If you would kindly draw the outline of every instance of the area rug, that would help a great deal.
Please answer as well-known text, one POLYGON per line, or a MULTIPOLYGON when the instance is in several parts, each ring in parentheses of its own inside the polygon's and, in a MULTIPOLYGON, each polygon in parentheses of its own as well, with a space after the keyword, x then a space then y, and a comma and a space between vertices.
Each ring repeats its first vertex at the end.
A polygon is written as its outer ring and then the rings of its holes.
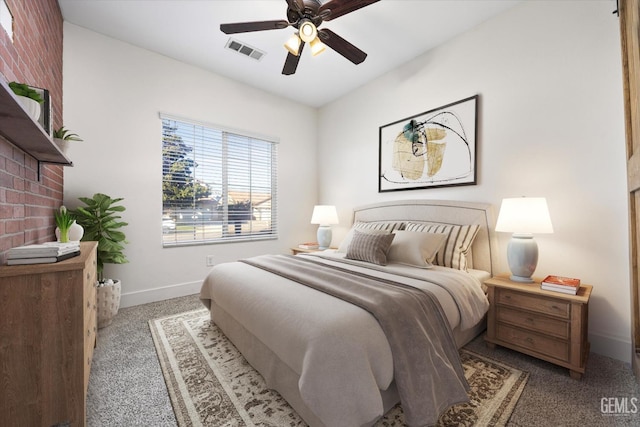
MULTIPOLYGON (((208 310, 204 309, 148 321, 176 418, 180 427, 193 426, 306 426, 306 424, 278 393, 267 388, 264 381, 210 319, 208 310)), ((439 426, 505 426, 527 382, 528 373, 462 348, 460 352, 466 376, 471 387, 470 402, 452 407, 439 419, 439 426)), ((376 427, 397 427, 405 425, 401 406, 397 405, 376 423, 376 427)))

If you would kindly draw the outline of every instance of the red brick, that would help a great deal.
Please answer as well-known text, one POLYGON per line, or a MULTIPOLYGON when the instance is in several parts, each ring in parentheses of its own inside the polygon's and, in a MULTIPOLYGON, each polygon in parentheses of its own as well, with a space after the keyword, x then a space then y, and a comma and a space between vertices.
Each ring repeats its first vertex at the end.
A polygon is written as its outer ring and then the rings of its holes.
MULTIPOLYGON (((38 183, 38 162, 33 158, 0 137, 0 233, 0 261, 4 260, 6 250, 15 246, 53 240, 53 211, 62 204, 64 179, 63 174, 63 167, 56 165, 42 165, 43 178, 38 183)), ((4 32, 0 30, 0 70, 7 81, 19 81, 50 90, 56 128, 63 123, 62 110, 62 77, 63 19, 57 0, 6 0, 8 5, 14 16, 14 42, 10 41, 4 32)))

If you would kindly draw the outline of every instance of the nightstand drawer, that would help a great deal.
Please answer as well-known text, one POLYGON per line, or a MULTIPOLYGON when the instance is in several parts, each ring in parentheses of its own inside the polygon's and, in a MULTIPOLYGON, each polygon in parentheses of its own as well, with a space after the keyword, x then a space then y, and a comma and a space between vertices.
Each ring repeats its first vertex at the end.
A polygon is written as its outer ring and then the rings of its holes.
POLYGON ((568 361, 569 357, 569 343, 566 341, 562 341, 513 327, 503 324, 498 324, 496 330, 497 339, 506 342, 511 343, 517 346, 564 361, 568 361))
POLYGON ((496 312, 496 320, 499 322, 512 324, 527 329, 545 334, 552 335, 562 339, 568 339, 570 334, 569 322, 540 315, 510 309, 506 307, 497 307, 496 312))
POLYGON ((507 305, 515 308, 519 308, 536 312, 550 315, 566 319, 570 319, 570 303, 566 301, 557 300, 549 298, 545 298, 535 295, 530 295, 523 293, 502 289, 497 289, 497 303, 507 305))

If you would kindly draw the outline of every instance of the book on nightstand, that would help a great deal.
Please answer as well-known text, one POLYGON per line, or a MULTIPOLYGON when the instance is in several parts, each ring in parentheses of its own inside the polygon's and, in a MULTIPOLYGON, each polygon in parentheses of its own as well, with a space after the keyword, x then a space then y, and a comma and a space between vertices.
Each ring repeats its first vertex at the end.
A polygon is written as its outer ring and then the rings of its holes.
POLYGON ((561 276, 549 275, 542 281, 540 287, 545 290, 560 292, 573 295, 576 295, 578 290, 580 286, 580 279, 574 278, 565 277, 561 276))
POLYGON ((317 249, 319 248, 319 244, 315 242, 308 242, 300 244, 297 246, 301 249, 317 249))

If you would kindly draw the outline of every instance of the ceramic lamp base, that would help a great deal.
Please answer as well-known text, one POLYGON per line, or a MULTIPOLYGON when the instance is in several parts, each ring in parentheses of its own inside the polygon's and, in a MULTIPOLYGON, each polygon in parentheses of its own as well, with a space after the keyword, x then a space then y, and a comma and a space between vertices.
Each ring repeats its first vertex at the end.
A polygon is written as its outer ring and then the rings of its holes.
POLYGON ((537 266, 538 258, 538 246, 532 235, 528 234, 516 234, 514 233, 508 245, 507 251, 508 263, 512 274, 510 278, 513 281, 525 283, 534 283, 532 276, 537 266))
POLYGON ((332 240, 332 231, 330 226, 326 226, 320 225, 317 232, 317 240, 319 245, 319 249, 323 250, 329 248, 332 240))

